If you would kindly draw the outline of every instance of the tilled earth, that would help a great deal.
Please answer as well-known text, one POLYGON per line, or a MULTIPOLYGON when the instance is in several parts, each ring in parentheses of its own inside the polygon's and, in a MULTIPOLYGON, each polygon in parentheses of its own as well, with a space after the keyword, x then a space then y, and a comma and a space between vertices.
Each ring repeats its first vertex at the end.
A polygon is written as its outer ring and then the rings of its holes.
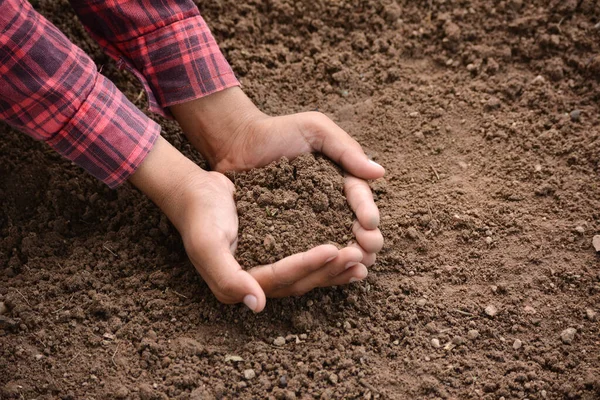
MULTIPOLYGON (((299 298, 270 301, 265 311, 256 316, 241 306, 220 306, 188 262, 177 234, 159 210, 130 186, 109 190, 40 144, 2 125, 0 148, 0 398, 34 399, 356 398, 597 399, 600 395, 600 259, 592 247, 592 237, 600 232, 600 121, 598 117, 600 94, 600 6, 594 0, 296 1, 199 1, 199 6, 248 93, 265 112, 279 114, 317 109, 330 115, 365 147, 368 154, 387 168, 386 177, 371 184, 381 212, 385 246, 366 281, 352 286, 318 290, 299 298)), ((33 4, 94 58, 108 76, 141 107, 145 104, 136 80, 119 70, 90 40, 65 1, 38 0, 33 4)), ((165 138, 201 163, 172 121, 161 121, 165 138)))

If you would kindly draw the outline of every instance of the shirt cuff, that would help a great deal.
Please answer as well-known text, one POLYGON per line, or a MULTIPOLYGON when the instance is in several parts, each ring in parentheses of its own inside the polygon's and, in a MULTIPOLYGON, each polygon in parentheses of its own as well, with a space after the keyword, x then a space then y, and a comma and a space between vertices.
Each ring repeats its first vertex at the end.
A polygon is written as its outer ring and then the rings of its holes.
POLYGON ((130 40, 113 44, 120 50, 119 63, 127 66, 142 82, 148 95, 150 110, 163 116, 170 117, 169 106, 193 100, 240 84, 222 53, 203 18, 199 15, 195 15, 130 40))
POLYGON ((96 80, 92 89, 75 114, 59 132, 46 141, 56 151, 83 168, 112 188, 117 187, 131 176, 149 152, 160 133, 160 126, 146 116, 119 91, 112 82, 100 74, 96 74, 96 80))

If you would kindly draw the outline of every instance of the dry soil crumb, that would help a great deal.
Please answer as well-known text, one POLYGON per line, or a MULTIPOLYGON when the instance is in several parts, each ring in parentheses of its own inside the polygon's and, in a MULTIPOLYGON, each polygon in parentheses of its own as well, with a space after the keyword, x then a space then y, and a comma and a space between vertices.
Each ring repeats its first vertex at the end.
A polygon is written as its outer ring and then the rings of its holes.
POLYGON ((236 185, 235 197, 239 216, 239 242, 236 255, 239 262, 245 267, 250 267, 274 262, 290 255, 307 250, 318 245, 330 243, 340 247, 344 246, 352 237, 353 214, 348 205, 343 192, 343 177, 339 168, 331 161, 323 157, 310 154, 304 154, 291 161, 284 158, 265 167, 228 175, 236 185))

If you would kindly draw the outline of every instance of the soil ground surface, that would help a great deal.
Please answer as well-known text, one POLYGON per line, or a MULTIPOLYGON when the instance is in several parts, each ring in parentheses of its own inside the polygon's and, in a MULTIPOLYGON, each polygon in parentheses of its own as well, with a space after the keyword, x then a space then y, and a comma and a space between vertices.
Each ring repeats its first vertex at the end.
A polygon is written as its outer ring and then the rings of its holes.
MULTIPOLYGON (((198 5, 251 98, 267 113, 280 114, 317 109, 328 114, 363 145, 368 155, 388 169, 385 178, 372 183, 386 244, 366 280, 351 286, 317 290, 299 298, 270 301, 264 313, 254 315, 242 306, 223 306, 216 301, 187 260, 178 235, 155 206, 127 184, 113 192, 35 141, 2 125, 0 145, 0 398, 43 399, 205 399, 216 398, 335 399, 339 398, 382 399, 598 399, 600 395, 600 261, 592 246, 592 237, 600 232, 600 51, 600 7, 595 0, 481 0, 201 1, 198 5)), ((87 36, 66 1, 37 0, 33 5, 94 58, 106 74, 140 107, 146 107, 137 81, 117 68, 87 36)), ((202 162, 172 121, 161 120, 164 136, 193 160, 202 162)), ((267 224, 267 213, 255 223, 267 224)))

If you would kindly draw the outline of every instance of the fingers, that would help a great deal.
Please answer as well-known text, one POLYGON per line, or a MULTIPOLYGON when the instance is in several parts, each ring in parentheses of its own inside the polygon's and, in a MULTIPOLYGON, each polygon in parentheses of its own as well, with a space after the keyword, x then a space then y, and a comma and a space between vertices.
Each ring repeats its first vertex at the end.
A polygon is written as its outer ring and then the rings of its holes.
POLYGON ((364 279, 368 273, 366 267, 357 260, 361 258, 360 252, 355 252, 357 249, 349 248, 344 248, 336 259, 320 270, 289 286, 281 288, 267 295, 270 297, 279 297, 300 296, 318 287, 327 287, 347 284, 364 279))
POLYGON ((330 286, 337 286, 349 284, 359 281, 363 280, 367 277, 368 273, 367 267, 364 264, 360 263, 347 270, 343 273, 337 276, 330 281, 330 286))
POLYGON ((206 247, 203 253, 195 253, 198 254, 204 254, 204 258, 203 262, 196 262, 190 254, 190 258, 198 271, 219 301, 226 304, 234 304, 242 302, 254 312, 259 312, 263 310, 266 304, 266 297, 264 292, 257 280, 250 274, 242 269, 233 256, 228 247, 215 245, 206 247))
POLYGON ((366 250, 361 247, 358 243, 354 242, 348 245, 348 247, 353 247, 358 249, 362 252, 363 256, 362 262, 361 263, 367 267, 371 266, 375 263, 376 259, 376 254, 367 252, 366 250))
POLYGON ((326 116, 320 113, 309 113, 299 114, 304 118, 309 117, 308 123, 305 124, 310 132, 310 136, 309 140, 314 150, 324 154, 343 167, 347 171, 356 176, 365 179, 376 179, 382 177, 385 172, 384 168, 378 164, 368 159, 358 142, 326 116))
POLYGON ((371 190, 366 181, 363 180, 351 175, 345 175, 344 186, 345 193, 348 203, 356 215, 358 220, 363 227, 368 230, 372 230, 377 228, 380 220, 379 211, 375 204, 371 190))
POLYGON ((359 221, 355 221, 352 230, 357 242, 362 248, 365 252, 370 253, 375 253, 379 252, 383 248, 384 240, 380 230, 378 228, 371 230, 367 230, 363 228, 359 221))
POLYGON ((292 255, 272 264, 253 268, 249 272, 253 276, 263 289, 265 293, 272 293, 284 287, 287 287, 309 275, 337 257, 339 252, 335 246, 331 245, 321 245, 305 252, 292 255))

